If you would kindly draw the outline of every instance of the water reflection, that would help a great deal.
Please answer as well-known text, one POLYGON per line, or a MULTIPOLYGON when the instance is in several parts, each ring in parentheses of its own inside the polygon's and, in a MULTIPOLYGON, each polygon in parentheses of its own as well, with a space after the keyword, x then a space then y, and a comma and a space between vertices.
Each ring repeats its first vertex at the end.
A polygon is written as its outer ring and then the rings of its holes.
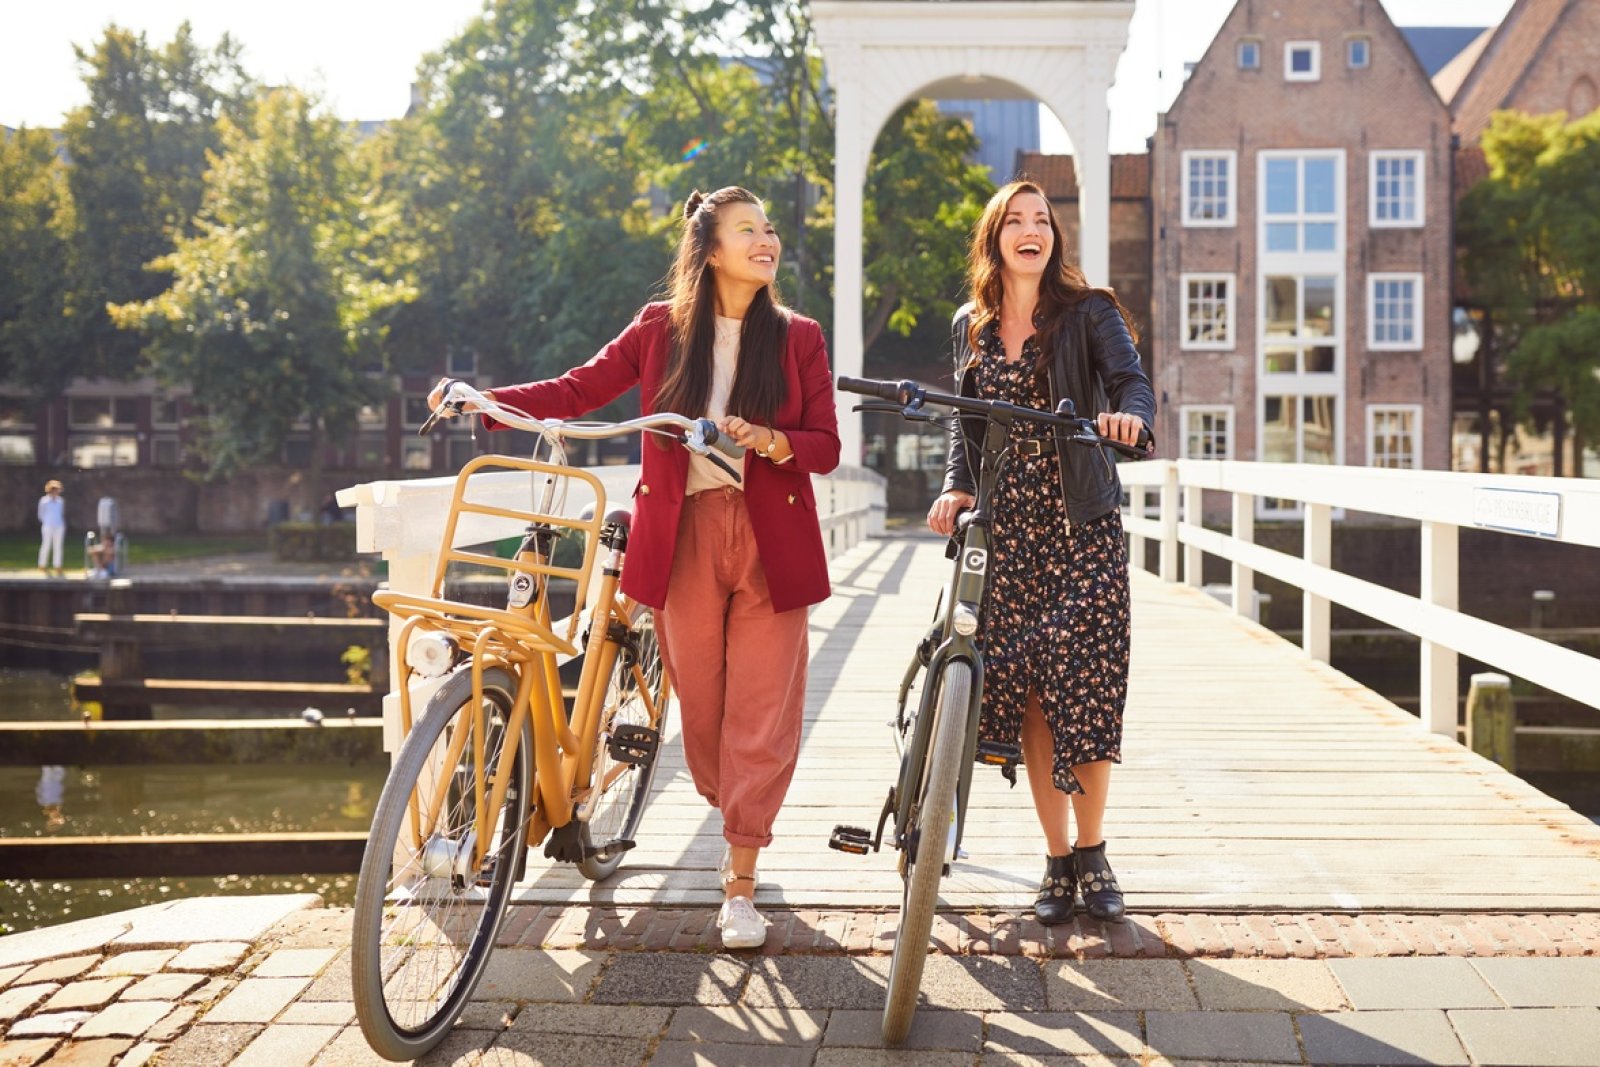
MULTIPOLYGON (((366 832, 386 768, 332 764, 290 765, 176 765, 0 767, 0 837, 121 836, 196 833, 366 832)), ((0 886, 0 934, 109 913, 158 902, 200 895, 296 892, 318 892, 332 904, 350 904, 353 898, 354 875, 248 876, 148 879, 40 880, 14 876, 25 872, 4 871, 0 886)), ((46 673, 0 670, 0 719, 15 721, 75 721, 67 680, 46 673)), ((241 718, 237 710, 183 709, 187 716, 241 718)))

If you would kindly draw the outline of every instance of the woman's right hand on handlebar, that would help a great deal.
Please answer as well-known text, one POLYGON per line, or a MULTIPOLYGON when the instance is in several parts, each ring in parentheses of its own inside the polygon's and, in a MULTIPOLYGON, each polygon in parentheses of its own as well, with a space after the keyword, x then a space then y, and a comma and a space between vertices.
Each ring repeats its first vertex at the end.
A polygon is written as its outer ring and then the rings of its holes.
MULTIPOLYGON (((427 400, 430 410, 438 412, 443 401, 445 392, 448 386, 456 380, 445 376, 433 388, 428 395, 427 400)), ((469 413, 477 410, 477 405, 469 402, 460 413, 469 413)), ((445 417, 453 417, 459 412, 451 411, 444 411, 440 413, 445 417)), ((483 395, 486 399, 493 400, 492 390, 484 390, 483 395)))
POLYGON ((973 506, 975 498, 969 493, 957 490, 951 490, 940 495, 931 506, 927 516, 927 524, 932 531, 943 536, 948 536, 953 532, 957 516, 960 512, 973 506))

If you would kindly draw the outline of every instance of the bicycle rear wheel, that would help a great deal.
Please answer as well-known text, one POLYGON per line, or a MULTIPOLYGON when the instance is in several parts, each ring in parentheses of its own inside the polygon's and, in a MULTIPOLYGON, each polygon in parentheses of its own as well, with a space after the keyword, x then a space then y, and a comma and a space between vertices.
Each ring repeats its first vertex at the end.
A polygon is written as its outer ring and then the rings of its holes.
MULTIPOLYGON (((666 729, 668 686, 651 611, 641 608, 632 632, 633 648, 619 649, 606 690, 591 781, 596 793, 582 814, 581 839, 586 848, 601 848, 615 840, 633 840, 647 803, 660 756, 660 744, 666 729), (638 763, 620 762, 606 744, 618 727, 648 727, 656 732, 656 747, 638 763)), ((597 882, 610 876, 619 866, 623 853, 591 855, 577 866, 582 875, 597 882)))
POLYGON ((971 664, 953 659, 940 672, 935 730, 918 793, 910 810, 908 835, 914 835, 915 852, 902 845, 901 864, 904 883, 900 921, 893 950, 882 1027, 885 1044, 899 1045, 908 1033, 917 1004, 943 869, 951 851, 949 845, 955 829, 957 786, 965 744, 971 686, 971 664))
POLYGON ((511 892, 519 859, 527 846, 533 758, 530 731, 524 717, 501 810, 487 812, 483 825, 492 833, 482 865, 471 864, 476 837, 476 782, 481 771, 486 805, 503 750, 511 738, 508 726, 517 688, 516 679, 504 669, 485 670, 481 721, 484 725, 481 764, 470 730, 476 712, 470 667, 462 667, 437 691, 401 748, 378 802, 357 885, 352 950, 353 999, 362 1031, 375 1053, 398 1062, 421 1056, 444 1039, 482 976, 511 892), (426 835, 416 829, 434 803, 440 808, 436 825, 426 835), (462 731, 468 731, 458 759, 450 760, 449 752, 462 731))

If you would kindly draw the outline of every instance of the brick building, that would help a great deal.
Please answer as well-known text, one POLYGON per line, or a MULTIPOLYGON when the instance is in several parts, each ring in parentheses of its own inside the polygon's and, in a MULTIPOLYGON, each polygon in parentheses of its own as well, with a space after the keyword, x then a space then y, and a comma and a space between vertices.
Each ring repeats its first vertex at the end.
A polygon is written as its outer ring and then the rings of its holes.
MULTIPOLYGON (((1130 310, 1141 336, 1149 333, 1151 318, 1151 214, 1149 158, 1141 153, 1111 156, 1110 186, 1109 267, 1110 284, 1123 304, 1130 310)), ((1069 257, 1077 246, 1078 224, 1078 188, 1073 156, 1020 153, 1015 173, 1039 183, 1051 200, 1063 229, 1069 257)))
POLYGON ((1160 409, 1157 429, 1171 453, 1187 457, 1437 468, 1450 466, 1451 118, 1415 55, 1377 0, 1312 5, 1239 0, 1157 127, 1150 160, 1154 225, 1151 347, 1160 409))

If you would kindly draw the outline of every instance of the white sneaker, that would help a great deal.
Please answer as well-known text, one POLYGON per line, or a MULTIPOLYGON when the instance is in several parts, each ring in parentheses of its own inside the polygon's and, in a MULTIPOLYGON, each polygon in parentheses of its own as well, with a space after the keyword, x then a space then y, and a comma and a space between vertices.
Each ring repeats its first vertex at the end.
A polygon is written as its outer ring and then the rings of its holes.
POLYGON ((721 931, 722 946, 726 949, 740 949, 761 947, 766 939, 767 925, 749 897, 737 896, 726 899, 719 913, 718 924, 721 931))

